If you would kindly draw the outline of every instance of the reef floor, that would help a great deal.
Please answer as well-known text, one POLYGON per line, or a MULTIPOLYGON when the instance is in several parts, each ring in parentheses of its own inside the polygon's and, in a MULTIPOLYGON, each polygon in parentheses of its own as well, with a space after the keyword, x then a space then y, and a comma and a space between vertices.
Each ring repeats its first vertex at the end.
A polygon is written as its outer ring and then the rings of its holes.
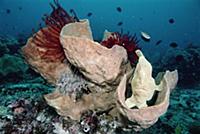
MULTIPOLYGON (((0 134, 19 134, 43 133, 47 134, 58 133, 62 131, 67 133, 72 131, 85 133, 81 126, 81 122, 77 122, 70 120, 65 120, 56 113, 51 107, 47 105, 43 98, 43 95, 51 91, 53 88, 43 83, 42 78, 33 83, 19 83, 15 84, 1 85, 0 90, 0 134)), ((178 134, 183 133, 192 133, 199 132, 199 128, 200 114, 198 111, 200 111, 200 105, 199 101, 200 95, 200 87, 196 87, 195 89, 185 89, 177 88, 172 92, 170 101, 170 105, 168 110, 166 114, 161 117, 156 124, 140 133, 144 134, 151 133, 163 133, 169 134, 174 133, 178 134)), ((96 117, 102 122, 98 126, 95 131, 100 133, 104 132, 117 133, 136 133, 129 130, 126 130, 117 127, 117 123, 105 116, 96 117)))

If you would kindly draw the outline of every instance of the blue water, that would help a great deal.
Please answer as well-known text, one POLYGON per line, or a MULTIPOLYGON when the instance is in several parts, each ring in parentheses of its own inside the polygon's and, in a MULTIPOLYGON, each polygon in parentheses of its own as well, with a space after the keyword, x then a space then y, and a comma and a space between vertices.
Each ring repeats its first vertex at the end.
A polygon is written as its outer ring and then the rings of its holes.
MULTIPOLYGON (((93 14, 90 18, 90 22, 92 27, 93 33, 95 38, 100 39, 105 28, 111 31, 116 31, 122 28, 125 30, 129 30, 130 32, 139 34, 140 31, 144 31, 149 33, 152 37, 152 42, 147 44, 141 43, 143 45, 149 45, 151 48, 157 40, 162 39, 164 46, 168 45, 170 41, 177 41, 180 46, 184 46, 191 42, 200 43, 200 37, 199 39, 200 31, 200 1, 198 0, 133 0, 67 0, 60 0, 60 2, 66 10, 73 9, 75 10, 80 18, 87 18, 87 13, 92 12, 93 14), (168 21, 169 18, 174 18, 175 22, 174 24, 169 24, 168 21), (122 12, 120 13, 115 10, 119 5, 122 9, 122 12), (121 27, 117 26, 118 21, 123 21, 123 25, 121 27)), ((36 28, 39 23, 41 22, 41 18, 44 13, 48 13, 52 10, 49 5, 50 0, 0 0, 0 33, 3 34, 15 35, 20 33, 25 34, 30 33, 32 28, 36 28), (11 14, 6 14, 5 9, 11 9, 11 14), (23 10, 18 10, 20 6, 23 10)))

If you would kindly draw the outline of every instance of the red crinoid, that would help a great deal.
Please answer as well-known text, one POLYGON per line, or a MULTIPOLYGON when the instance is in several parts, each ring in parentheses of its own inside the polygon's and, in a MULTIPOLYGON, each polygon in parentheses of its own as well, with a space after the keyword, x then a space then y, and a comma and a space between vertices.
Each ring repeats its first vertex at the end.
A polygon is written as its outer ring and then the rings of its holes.
POLYGON ((54 5, 52 4, 50 4, 53 10, 51 14, 49 15, 44 15, 44 17, 43 19, 45 23, 46 27, 44 28, 40 28, 40 32, 34 34, 32 42, 33 41, 38 47, 42 48, 43 51, 40 51, 41 57, 43 59, 50 61, 63 61, 65 58, 64 52, 62 47, 60 43, 59 37, 61 30, 62 29, 64 25, 78 21, 77 17, 75 16, 71 16, 62 8, 58 2, 58 0, 54 0, 54 5))
POLYGON ((110 37, 108 39, 101 42, 102 45, 108 48, 112 48, 115 45, 123 46, 126 49, 128 56, 129 61, 133 64, 137 61, 138 57, 135 52, 137 49, 141 49, 138 46, 138 44, 139 40, 137 38, 135 33, 134 36, 131 36, 129 33, 129 31, 127 34, 123 34, 123 31, 120 32, 122 33, 116 32, 112 33, 110 37))

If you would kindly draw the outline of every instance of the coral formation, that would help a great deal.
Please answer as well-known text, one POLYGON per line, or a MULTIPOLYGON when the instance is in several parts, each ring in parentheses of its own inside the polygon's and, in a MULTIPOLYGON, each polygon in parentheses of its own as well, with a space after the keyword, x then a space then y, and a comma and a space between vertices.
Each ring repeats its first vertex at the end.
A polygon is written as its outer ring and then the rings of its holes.
POLYGON ((64 73, 61 77, 57 84, 56 90, 57 90, 62 94, 68 95, 73 99, 74 99, 75 102, 76 100, 81 98, 83 93, 85 92, 85 93, 89 92, 88 89, 88 85, 89 83, 84 79, 80 76, 79 76, 76 74, 68 73, 64 73))
POLYGON ((41 30, 39 31, 30 38, 29 39, 27 43, 22 49, 23 55, 25 56, 26 60, 36 72, 39 72, 43 77, 47 79, 47 81, 53 84, 56 84, 62 73, 70 70, 68 66, 68 64, 65 58, 64 52, 59 39, 60 32, 62 28, 65 24, 72 23, 78 20, 68 14, 59 4, 57 0, 55 0, 55 6, 52 5, 53 10, 51 14, 49 15, 44 15, 46 16, 44 20, 46 25, 46 27, 45 28, 41 28, 41 30))
POLYGON ((12 78, 15 74, 16 75, 14 79, 18 77, 21 78, 23 78, 23 76, 26 72, 28 70, 28 66, 24 63, 24 61, 21 57, 7 54, 5 54, 1 57, 0 58, 0 79, 2 80, 1 82, 3 83, 3 79, 7 79, 8 82, 11 76, 12 78))
POLYGON ((38 79, 42 79, 42 77, 38 78, 38 74, 31 69, 25 62, 20 52, 21 46, 24 45, 23 42, 20 42, 15 38, 11 36, 0 36, 0 81, 1 79, 0 85, 2 85, 10 83, 17 83, 23 81, 30 81, 34 79, 36 76, 38 79))
POLYGON ((108 48, 112 48, 114 45, 118 45, 124 47, 126 49, 128 56, 129 61, 133 64, 134 62, 135 64, 138 58, 136 54, 135 53, 136 50, 139 49, 138 44, 139 40, 137 39, 136 34, 133 36, 129 34, 130 33, 124 34, 121 30, 121 33, 117 32, 110 33, 110 34, 106 36, 108 37, 104 37, 104 40, 100 43, 104 46, 108 48))
POLYGON ((94 133, 97 128, 97 127, 99 123, 99 121, 95 112, 91 111, 89 111, 85 112, 83 115, 82 113, 82 117, 80 121, 81 123, 81 127, 82 127, 84 132, 86 133, 91 132, 89 133, 94 133))
POLYGON ((114 85, 118 85, 120 76, 126 71, 126 67, 128 63, 127 61, 126 52, 123 48, 119 46, 115 46, 111 49, 108 49, 103 47, 97 43, 91 40, 87 39, 74 37, 66 36, 62 36, 61 39, 65 52, 66 55, 70 63, 77 67, 82 74, 91 81, 99 85, 103 86, 114 85), (111 63, 109 64, 104 64, 106 63, 111 63), (81 49, 78 48, 83 48, 81 49))
POLYGON ((65 58, 64 53, 62 47, 60 43, 59 36, 60 32, 64 25, 69 24, 67 23, 72 23, 77 21, 74 17, 70 16, 59 4, 57 0, 54 0, 55 6, 52 3, 51 5, 53 9, 52 13, 49 15, 45 15, 44 21, 46 25, 46 28, 41 28, 40 32, 36 33, 31 40, 34 44, 43 49, 43 51, 39 51, 41 58, 52 61, 57 61, 55 60, 63 61, 65 58))
POLYGON ((84 20, 76 23, 68 24, 64 26, 61 32, 60 37, 61 43, 64 49, 66 57, 70 64, 77 69, 80 74, 76 76, 73 71, 67 72, 65 74, 62 78, 55 91, 52 93, 45 95, 45 99, 49 105, 55 108, 58 113, 66 118, 69 117, 75 120, 80 120, 81 115, 88 110, 106 111, 113 108, 115 104, 114 97, 115 88, 112 86, 115 85, 116 86, 119 81, 122 74, 127 71, 127 56, 126 52, 122 47, 118 46, 113 47, 112 49, 108 49, 93 41, 91 32, 88 21, 84 20), (105 87, 107 83, 111 84, 109 87, 109 91, 105 92, 106 87, 105 87), (114 62, 114 64, 105 65, 109 62, 114 62), (84 88, 79 88, 79 86, 83 86, 84 88), (86 87, 88 89, 83 89, 86 87), (112 59, 115 57, 115 60, 112 59), (89 91, 87 94, 87 90, 89 91), (98 87, 101 86, 101 88, 98 87))
POLYGON ((2 54, 19 54, 19 50, 23 44, 22 44, 16 39, 14 37, 0 36, 0 57, 4 55, 2 54))
POLYGON ((158 62, 156 66, 158 71, 162 71, 168 68, 169 69, 171 70, 176 69, 179 71, 179 78, 180 80, 178 84, 180 85, 178 86, 184 86, 182 87, 189 86, 198 85, 200 81, 200 47, 196 46, 192 45, 194 46, 189 46, 185 48, 183 48, 169 49, 162 57, 158 62))
POLYGON ((90 26, 89 20, 85 19, 83 20, 79 20, 79 22, 70 23, 64 26, 61 31, 60 34, 60 38, 62 38, 62 36, 71 36, 85 38, 92 40, 93 40, 92 32, 90 26))
POLYGON ((64 49, 65 53, 66 56, 69 62, 77 68, 79 69, 80 73, 81 73, 87 78, 91 81, 97 84, 106 88, 105 86, 110 87, 107 85, 117 85, 117 83, 119 83, 121 73, 122 74, 126 71, 126 67, 128 66, 127 56, 126 51, 122 48, 124 47, 116 46, 112 47, 114 48, 109 49, 102 46, 97 42, 94 42, 92 39, 91 32, 88 21, 81 21, 72 24, 68 24, 64 26, 61 32, 60 37, 61 43, 64 49), (106 63, 111 63, 109 64, 104 64, 106 63), (74 35, 71 34, 74 33, 74 35))
POLYGON ((94 93, 87 94, 83 94, 81 98, 75 102, 74 99, 69 96, 62 94, 58 91, 54 91, 53 93, 48 94, 44 96, 45 98, 45 99, 49 105, 55 108, 58 114, 65 117, 65 119, 72 118, 70 119, 76 120, 80 120, 82 114, 86 111, 91 110, 95 111, 96 109, 98 112, 102 112, 107 111, 115 107, 114 91, 110 92, 94 93))
MULTIPOLYGON (((159 86, 156 85, 154 80, 151 75, 152 71, 152 66, 145 58, 140 50, 138 50, 134 53, 139 57, 139 61, 136 67, 133 79, 132 81, 133 95, 130 103, 126 107, 125 102, 124 94, 126 87, 126 79, 123 78, 121 82, 120 81, 124 73, 132 72, 132 68, 127 60, 128 59, 127 54, 124 48, 118 45, 116 45, 109 49, 92 40, 92 36, 88 20, 65 25, 61 31, 60 36, 60 41, 69 64, 65 64, 70 70, 66 70, 62 78, 60 72, 60 80, 57 84, 57 87, 54 92, 44 96, 48 104, 56 109, 57 113, 67 119, 80 120, 82 114, 89 110, 95 111, 101 113, 109 110, 112 117, 117 117, 118 113, 126 117, 131 121, 138 124, 131 127, 137 131, 149 127, 156 122, 161 115, 166 112, 169 102, 169 98, 170 90, 174 88, 178 79, 176 71, 172 72, 167 71, 163 77, 159 86), (160 91, 156 103, 152 106, 147 106, 145 102, 152 98, 155 90, 160 91), (74 66, 83 77, 76 77, 70 66, 74 66), (85 89, 85 82, 89 85, 91 83, 95 85, 92 87, 100 87, 101 90, 97 90, 98 88, 94 90, 89 86, 85 89), (131 110, 130 108, 135 105, 140 108, 145 107, 140 110, 131 110), (120 84, 117 90, 117 96, 115 96, 115 90, 119 83, 120 82, 120 84), (143 119, 139 114, 144 114, 143 119)), ((87 123, 83 127, 83 131, 90 131, 90 128, 87 123)), ((110 39, 108 33, 106 38, 110 39)), ((62 63, 59 61, 58 65, 62 63)), ((130 39, 134 41, 134 38, 130 39)))
POLYGON ((39 51, 40 51, 40 47, 39 49, 34 43, 28 41, 26 45, 22 48, 22 52, 25 58, 27 63, 29 64, 31 68, 43 76, 49 83, 56 84, 60 77, 63 72, 70 71, 70 69, 68 65, 67 61, 61 62, 63 61, 50 62, 45 60, 41 58, 39 51))
MULTIPOLYGON (((114 132, 118 127, 125 128, 123 127, 131 128, 137 131, 147 128, 154 124, 162 114, 166 113, 169 103, 169 96, 172 89, 175 88, 178 78, 177 71, 166 71, 162 77, 158 77, 160 82, 159 86, 156 85, 154 80, 151 75, 152 71, 152 66, 145 58, 137 45, 138 41, 135 35, 131 37, 129 34, 117 33, 111 33, 107 32, 104 37, 104 40, 100 43, 93 41, 92 34, 88 20, 78 20, 76 15, 73 17, 68 15, 63 8, 59 5, 57 0, 54 0, 56 7, 52 5, 53 11, 50 16, 46 15, 45 22, 47 26, 43 28, 27 41, 27 45, 22 50, 27 62, 49 82, 53 83, 56 87, 52 93, 44 95, 44 97, 48 105, 55 108, 56 112, 64 118, 67 123, 68 120, 70 125, 66 126, 57 122, 51 123, 50 127, 54 126, 55 130, 50 129, 55 133, 87 133, 91 134, 96 132, 99 124, 105 128, 110 123, 109 128, 111 128, 110 132, 114 132), (135 64, 139 56, 139 58, 132 81, 132 95, 130 103, 127 103, 125 95, 128 80, 133 70, 130 64, 130 62, 135 64), (151 100, 155 91, 160 91, 155 102, 150 106, 146 106, 146 101, 151 100), (102 118, 108 115, 110 116, 111 120, 106 120, 102 118), (136 106, 141 109, 131 109, 132 106, 136 106), (123 121, 128 118, 127 122, 123 121), (75 69, 78 73, 74 72, 75 69)), ((20 104, 16 106, 18 107, 12 106, 15 114, 23 114, 26 110, 26 106, 20 104)), ((33 117, 40 122, 46 122, 46 115, 45 111, 42 111, 33 117)), ((110 129, 99 129, 105 133, 110 129)))
MULTIPOLYGON (((127 78, 126 73, 124 76, 117 89, 116 93, 117 97, 115 98, 117 99, 116 101, 119 112, 123 115, 121 119, 122 121, 127 119, 135 124, 136 125, 131 126, 130 124, 129 127, 134 129, 136 131, 140 131, 147 128, 156 123, 156 122, 160 116, 164 114, 167 110, 169 103, 169 98, 171 90, 174 89, 177 83, 178 79, 178 74, 176 69, 175 71, 171 72, 170 71, 166 71, 160 82, 159 88, 162 90, 159 92, 155 102, 152 106, 144 107, 140 109, 133 109, 129 108, 132 107, 132 102, 130 107, 125 104, 127 103, 125 93, 127 89, 127 78)), ((144 100, 150 96, 144 92, 139 92, 139 94, 137 100, 143 99, 143 94, 148 96, 147 97, 145 96, 144 100)), ((152 91, 150 92, 147 91, 148 94, 149 92, 151 97, 152 95, 152 91)), ((146 87, 147 89, 150 88, 151 90, 151 87, 146 87)), ((144 66, 140 66, 145 68, 145 64, 144 66)), ((137 97, 133 96, 131 97, 136 97, 132 99, 134 99, 137 97)), ((136 82, 135 85, 137 85, 137 84, 136 82)), ((140 80, 139 83, 137 83, 140 84, 140 80)))
MULTIPOLYGON (((1 42, 0 43, 0 57, 4 55, 5 54, 9 53, 9 48, 8 50, 7 45, 1 42)), ((1 40, 0 39, 0 41, 1 41, 1 40)))

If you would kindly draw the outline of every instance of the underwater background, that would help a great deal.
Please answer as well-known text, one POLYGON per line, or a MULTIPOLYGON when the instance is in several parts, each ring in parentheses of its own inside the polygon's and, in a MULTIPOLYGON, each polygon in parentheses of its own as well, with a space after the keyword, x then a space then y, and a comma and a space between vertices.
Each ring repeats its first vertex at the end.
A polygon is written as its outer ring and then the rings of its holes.
MULTIPOLYGON (((135 34, 140 41, 138 45, 142 50, 147 59, 152 63, 154 76, 161 71, 178 69, 179 75, 179 80, 177 86, 170 95, 170 105, 166 114, 160 117, 157 123, 151 127, 141 132, 125 132, 117 130, 112 133, 156 133, 169 134, 173 133, 180 134, 200 134, 200 0, 59 0, 60 5, 69 13, 72 8, 79 19, 89 19, 94 39, 99 42, 102 38, 103 32, 107 29, 108 31, 119 32, 123 29, 124 33, 130 32, 133 36, 135 34), (144 32, 150 36, 150 40, 145 40, 141 33, 144 32)), ((48 4, 54 0, 0 0, 0 134, 10 134, 53 133, 54 127, 50 122, 53 120, 58 120, 64 124, 71 124, 56 114, 54 110, 47 105, 42 96, 52 91, 54 87, 49 84, 37 73, 30 68, 25 62, 20 49, 25 45, 28 38, 33 35, 33 28, 35 32, 40 29, 40 25, 44 25, 42 18, 44 14, 50 14, 53 8, 48 4)))

